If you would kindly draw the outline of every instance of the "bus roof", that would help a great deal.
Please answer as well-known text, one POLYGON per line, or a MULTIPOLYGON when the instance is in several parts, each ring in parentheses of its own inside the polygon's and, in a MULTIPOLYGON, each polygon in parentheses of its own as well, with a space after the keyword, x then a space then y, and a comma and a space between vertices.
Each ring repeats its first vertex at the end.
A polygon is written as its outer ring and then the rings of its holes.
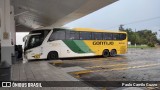
POLYGON ((95 32, 104 32, 117 33, 127 33, 123 31, 119 31, 109 30, 102 30, 89 28, 74 28, 72 29, 78 31, 82 31, 95 32))

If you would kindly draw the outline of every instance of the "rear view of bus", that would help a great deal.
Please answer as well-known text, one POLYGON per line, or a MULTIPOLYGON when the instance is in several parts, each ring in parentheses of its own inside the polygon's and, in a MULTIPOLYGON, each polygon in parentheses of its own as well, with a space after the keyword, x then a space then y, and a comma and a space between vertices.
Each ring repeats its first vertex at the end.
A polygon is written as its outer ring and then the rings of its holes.
POLYGON ((25 42, 25 46, 24 51, 25 51, 24 55, 26 59, 51 59, 51 60, 59 58, 68 58, 77 57, 96 56, 101 56, 101 55, 105 57, 111 56, 115 56, 118 54, 125 54, 127 51, 127 36, 126 32, 117 32, 102 30, 89 29, 85 28, 65 29, 60 28, 56 28, 52 30, 47 29, 43 30, 36 30, 29 33, 30 34, 26 36, 25 42))

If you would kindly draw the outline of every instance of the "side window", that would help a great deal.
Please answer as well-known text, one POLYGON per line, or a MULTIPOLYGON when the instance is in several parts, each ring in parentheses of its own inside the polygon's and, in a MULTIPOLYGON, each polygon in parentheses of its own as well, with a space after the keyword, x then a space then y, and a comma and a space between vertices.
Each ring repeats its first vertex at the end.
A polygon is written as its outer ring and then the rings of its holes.
POLYGON ((106 40, 112 40, 112 33, 103 33, 103 39, 106 40))
POLYGON ((79 40, 79 32, 70 31, 70 39, 73 40, 79 40))
POLYGON ((120 34, 120 40, 125 40, 126 38, 126 34, 120 34))
POLYGON ((93 32, 92 35, 92 39, 95 40, 102 40, 102 33, 98 32, 93 32))
POLYGON ((91 40, 91 32, 80 32, 80 40, 91 40))
POLYGON ((70 31, 66 30, 68 31, 64 31, 66 32, 65 39, 70 39, 70 31))
POLYGON ((71 31, 66 31, 66 39, 71 40, 79 40, 79 32, 71 31))
POLYGON ((48 41, 60 40, 64 40, 65 38, 65 31, 55 31, 57 32, 53 32, 50 37, 48 41))
POLYGON ((113 40, 119 40, 119 34, 115 34, 117 33, 113 34, 113 40))

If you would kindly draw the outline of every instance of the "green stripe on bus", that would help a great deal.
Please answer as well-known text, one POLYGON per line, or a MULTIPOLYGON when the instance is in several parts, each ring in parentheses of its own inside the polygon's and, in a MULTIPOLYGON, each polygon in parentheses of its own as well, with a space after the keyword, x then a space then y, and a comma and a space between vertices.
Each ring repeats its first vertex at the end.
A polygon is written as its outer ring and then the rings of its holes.
POLYGON ((74 40, 74 41, 79 48, 86 53, 90 53, 91 51, 91 49, 81 40, 74 40))
POLYGON ((80 40, 63 40, 63 41, 73 52, 78 53, 87 53, 91 52, 87 45, 82 41, 80 40))
POLYGON ((85 53, 85 52, 81 50, 79 46, 77 46, 77 44, 72 40, 65 40, 63 41, 73 52, 78 53, 85 53))

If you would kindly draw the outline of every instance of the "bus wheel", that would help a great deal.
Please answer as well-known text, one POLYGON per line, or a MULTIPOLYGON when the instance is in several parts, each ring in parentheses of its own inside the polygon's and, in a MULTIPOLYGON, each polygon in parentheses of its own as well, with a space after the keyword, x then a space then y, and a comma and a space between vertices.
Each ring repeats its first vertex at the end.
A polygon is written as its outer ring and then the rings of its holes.
POLYGON ((110 53, 111 58, 112 57, 114 57, 118 54, 117 53, 115 49, 112 49, 110 53))
POLYGON ((102 51, 104 52, 102 53, 103 57, 108 57, 109 55, 109 50, 106 49, 102 51))
POLYGON ((58 53, 54 51, 51 52, 50 51, 47 57, 48 60, 53 60, 58 59, 58 53))

